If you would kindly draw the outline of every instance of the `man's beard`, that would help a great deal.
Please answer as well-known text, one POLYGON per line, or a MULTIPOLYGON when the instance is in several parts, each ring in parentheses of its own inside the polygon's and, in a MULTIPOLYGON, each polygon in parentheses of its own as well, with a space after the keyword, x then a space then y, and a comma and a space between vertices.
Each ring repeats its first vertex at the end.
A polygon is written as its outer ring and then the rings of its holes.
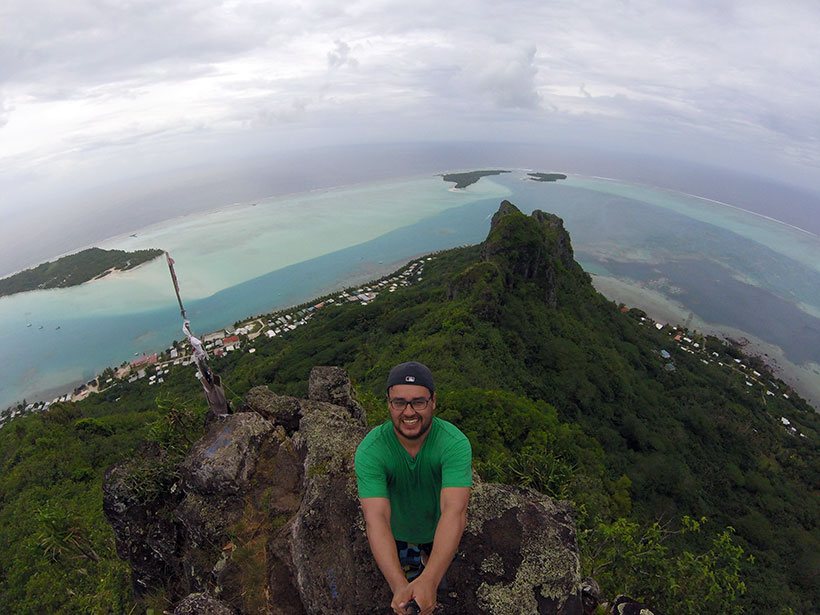
POLYGON ((420 415, 415 415, 418 417, 418 421, 421 423, 421 427, 417 433, 409 435, 402 430, 402 423, 401 418, 394 422, 394 430, 403 437, 409 440, 415 440, 421 438, 429 429, 432 423, 432 417, 430 417, 429 421, 425 422, 424 418, 420 415))

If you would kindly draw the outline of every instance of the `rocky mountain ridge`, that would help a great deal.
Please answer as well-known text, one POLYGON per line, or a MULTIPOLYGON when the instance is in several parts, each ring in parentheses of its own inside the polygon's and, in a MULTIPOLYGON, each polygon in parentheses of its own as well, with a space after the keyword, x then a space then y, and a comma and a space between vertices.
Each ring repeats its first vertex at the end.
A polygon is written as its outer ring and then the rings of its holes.
MULTIPOLYGON (((308 400, 277 395, 265 387, 251 389, 240 412, 215 419, 202 439, 195 444, 179 468, 179 480, 149 502, 140 497, 133 478, 144 468, 144 461, 136 458, 110 468, 104 482, 104 509, 116 535, 118 553, 132 565, 135 592, 142 595, 162 588, 177 605, 176 613, 385 613, 390 600, 388 589, 369 552, 351 461, 357 444, 366 432, 363 409, 354 398, 347 374, 339 368, 317 367, 311 373, 308 400)), ((441 608, 450 613, 551 613, 567 615, 583 613, 579 555, 570 506, 533 491, 482 482, 476 475, 467 527, 457 556, 447 575, 447 589, 440 591, 441 608)))

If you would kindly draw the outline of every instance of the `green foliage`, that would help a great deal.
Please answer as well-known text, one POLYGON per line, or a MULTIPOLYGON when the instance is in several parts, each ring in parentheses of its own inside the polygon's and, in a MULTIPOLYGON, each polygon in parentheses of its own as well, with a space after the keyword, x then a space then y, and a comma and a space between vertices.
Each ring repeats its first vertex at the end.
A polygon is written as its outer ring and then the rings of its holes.
POLYGON ((164 254, 162 250, 152 249, 127 252, 120 250, 105 250, 98 248, 90 248, 80 252, 63 257, 55 261, 41 264, 34 268, 26 270, 0 280, 0 297, 16 293, 39 289, 60 288, 78 285, 95 278, 112 268, 123 270, 130 269, 164 254))
MULTIPOLYGON (((696 597, 702 613, 810 611, 820 600, 817 576, 806 573, 818 569, 820 500, 813 496, 820 481, 820 417, 800 399, 754 395, 733 374, 685 353, 675 353, 676 372, 665 372, 657 350, 670 347, 669 335, 641 325, 639 311, 622 312, 594 291, 580 268, 570 267, 549 252, 562 242, 560 232, 520 217, 496 235, 491 250, 477 246, 448 251, 425 263, 424 282, 383 295, 368 305, 333 305, 316 312, 309 325, 273 339, 254 339, 255 354, 232 353, 212 362, 235 402, 252 386, 266 384, 278 393, 305 397, 311 367, 331 363, 348 369, 371 426, 388 418, 383 383, 390 367, 403 360, 423 360, 437 375, 439 415, 459 426, 472 440, 476 470, 485 478, 531 487, 568 499, 575 505, 586 571, 593 571, 608 593, 633 592, 667 613, 687 613, 696 597), (547 303, 549 276, 528 268, 534 254, 518 248, 521 242, 542 253, 540 262, 556 268, 555 308, 547 303), (687 516, 711 518, 711 527, 728 529, 712 534, 686 524, 672 534, 656 521, 687 516), (786 434, 778 419, 786 415, 806 438, 786 434)), ((198 436, 204 406, 200 384, 181 366, 166 376, 159 405, 146 382, 120 383, 77 404, 58 404, 42 415, 16 419, 0 431, 0 612, 127 612, 132 604, 124 566, 114 557, 111 531, 102 515, 100 486, 105 468, 132 455, 139 441, 148 439, 159 453, 143 469, 144 498, 156 497, 175 476, 173 463, 198 436), (100 559, 69 567, 56 564, 51 553, 70 559, 81 556, 66 547, 74 527, 100 559), (67 518, 56 525, 40 512, 65 509, 67 518)), ((150 604, 160 610, 168 607, 159 596, 150 604)), ((730 347, 720 352, 743 355, 730 347)))
MULTIPOLYGON (((0 591, 0 613, 130 613, 134 607, 128 565, 117 558, 112 530, 103 515, 101 487, 104 472, 108 467, 133 455, 135 448, 148 434, 147 425, 162 420, 148 387, 125 387, 118 402, 107 401, 104 395, 92 396, 78 404, 57 404, 44 414, 18 418, 0 431, 0 591)), ((171 442, 182 440, 172 436, 171 442)))
POLYGON ((747 591, 741 576, 741 567, 752 562, 753 558, 744 556, 744 550, 733 538, 734 530, 729 526, 713 537, 705 549, 696 552, 680 546, 686 534, 696 534, 702 531, 705 518, 698 520, 684 516, 681 521, 681 528, 673 533, 656 522, 642 528, 638 523, 621 518, 611 523, 600 523, 581 534, 584 573, 593 576, 600 584, 605 595, 624 593, 643 601, 663 612, 685 615, 699 615, 706 613, 733 615, 743 613, 741 598, 747 591))
POLYGON ((459 173, 444 174, 442 177, 445 182, 455 182, 455 188, 459 189, 464 188, 478 181, 483 177, 497 175, 510 172, 511 171, 499 170, 488 170, 484 171, 475 171, 459 173))
POLYGON ((560 173, 546 173, 538 172, 534 173, 530 172, 528 175, 530 179, 534 181, 547 182, 556 182, 556 181, 565 179, 568 177, 564 174, 560 173))
POLYGON ((166 494, 173 484, 180 479, 179 466, 192 445, 202 433, 202 416, 178 400, 159 398, 157 402, 161 415, 154 421, 147 425, 147 441, 156 445, 154 450, 147 449, 145 454, 135 459, 129 467, 128 480, 131 493, 142 503, 149 503, 166 494))

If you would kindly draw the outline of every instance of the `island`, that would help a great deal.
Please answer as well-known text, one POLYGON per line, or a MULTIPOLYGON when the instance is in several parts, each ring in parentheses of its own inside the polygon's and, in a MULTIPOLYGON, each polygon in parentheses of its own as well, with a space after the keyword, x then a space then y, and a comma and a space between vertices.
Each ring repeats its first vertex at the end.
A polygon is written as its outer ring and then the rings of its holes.
POLYGON ((480 171, 475 171, 459 173, 443 174, 441 176, 445 182, 454 182, 455 184, 454 188, 461 189, 473 184, 480 180, 483 177, 497 175, 511 172, 504 170, 484 170, 480 171))
POLYGON ((533 181, 548 182, 555 182, 559 180, 563 180, 567 178, 567 174, 557 173, 528 173, 529 179, 533 181))
POLYGON ((121 250, 109 250, 94 247, 62 257, 54 261, 41 264, 36 267, 22 271, 0 280, 0 297, 33 290, 72 287, 90 280, 100 278, 112 272, 128 270, 161 256, 164 252, 158 249, 150 249, 128 252, 121 250))

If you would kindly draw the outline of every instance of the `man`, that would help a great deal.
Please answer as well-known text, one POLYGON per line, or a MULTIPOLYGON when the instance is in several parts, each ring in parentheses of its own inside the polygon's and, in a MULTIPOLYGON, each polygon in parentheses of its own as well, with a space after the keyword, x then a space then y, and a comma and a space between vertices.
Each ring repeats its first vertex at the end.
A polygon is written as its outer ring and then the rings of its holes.
POLYGON ((464 434, 452 424, 434 416, 436 401, 433 377, 428 367, 416 362, 399 364, 391 370, 387 382, 387 395, 390 420, 370 431, 360 444, 355 455, 355 465, 360 500, 366 523, 368 540, 375 560, 393 593, 391 606, 395 614, 404 614, 410 602, 414 600, 424 615, 432 612, 436 604, 437 589, 456 552, 466 524, 466 513, 472 479, 470 443, 464 434), (419 576, 404 573, 414 554, 420 554, 422 567, 419 576))

